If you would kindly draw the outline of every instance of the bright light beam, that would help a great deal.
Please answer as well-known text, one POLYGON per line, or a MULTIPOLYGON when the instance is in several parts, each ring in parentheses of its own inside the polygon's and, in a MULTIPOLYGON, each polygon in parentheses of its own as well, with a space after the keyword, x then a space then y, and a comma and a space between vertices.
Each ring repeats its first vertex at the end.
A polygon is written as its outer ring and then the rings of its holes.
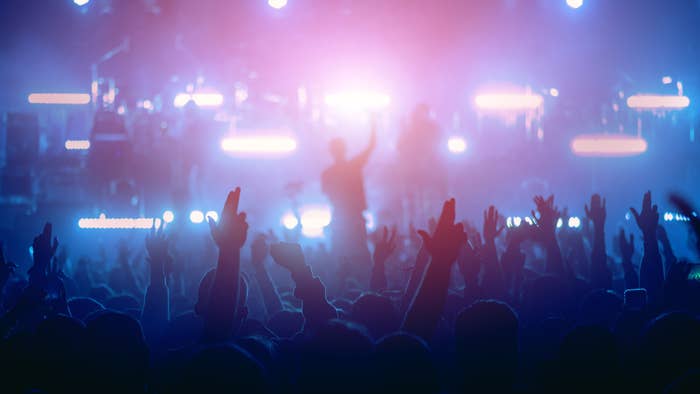
POLYGON ((391 102, 391 98, 385 94, 376 92, 360 91, 356 91, 352 92, 342 92, 329 94, 325 94, 324 101, 328 107, 339 110, 351 111, 374 110, 378 110, 383 109, 389 106, 391 102))
POLYGON ((91 144, 89 140, 66 140, 64 144, 65 149, 68 150, 87 150, 89 149, 91 144))
POLYGON ((467 150, 467 143, 465 139, 461 137, 455 136, 449 138, 447 144, 448 149, 451 153, 456 154, 461 154, 467 150))
POLYGON ((246 137, 232 137, 226 138, 221 141, 221 148, 223 151, 237 153, 287 153, 295 151, 297 147, 296 141, 292 137, 276 136, 262 136, 258 137, 248 136, 246 137))
POLYGON ((195 104, 200 107, 217 107, 223 104, 224 99, 222 94, 216 93, 195 93, 191 94, 187 93, 180 93, 175 96, 173 101, 173 105, 178 108, 186 106, 189 101, 194 101, 195 104))
POLYGON ((192 210, 190 213, 189 218, 192 223, 197 224, 202 223, 204 220, 204 214, 202 211, 198 210, 192 210))
POLYGON ((667 109, 671 110, 676 109, 682 109, 687 108, 690 104, 689 98, 685 96, 669 95, 634 95, 627 98, 627 105, 629 108, 641 110, 654 110, 667 109))
POLYGON ((322 237, 324 228, 330 224, 332 219, 331 209, 327 206, 307 206, 301 208, 301 218, 302 234, 310 238, 322 237))
POLYGON ((80 218, 78 221, 78 227, 82 229, 151 229, 155 226, 158 227, 162 220, 158 218, 108 218, 103 214, 96 218, 80 218))
POLYGON ((267 2, 269 6, 277 10, 284 8, 287 5, 288 1, 289 0, 268 0, 267 2))
POLYGON ((571 151, 578 156, 587 157, 622 157, 639 155, 647 151, 648 146, 647 142, 643 138, 624 135, 617 135, 596 134, 592 135, 580 135, 573 139, 571 143, 571 151))
POLYGON ((70 105, 82 105, 89 104, 91 101, 90 95, 86 93, 32 93, 28 95, 28 102, 32 104, 47 104, 70 105))
POLYGON ((73 0, 73 3, 77 5, 78 6, 83 6, 89 3, 91 1, 89 0, 73 0))
POLYGON ((582 0, 566 0, 567 5, 571 8, 576 9, 580 8, 583 5, 584 1, 582 0))
POLYGON ((533 110, 539 108, 543 102, 542 96, 535 94, 480 94, 475 97, 475 103, 478 108, 485 110, 505 110, 516 111, 533 110))

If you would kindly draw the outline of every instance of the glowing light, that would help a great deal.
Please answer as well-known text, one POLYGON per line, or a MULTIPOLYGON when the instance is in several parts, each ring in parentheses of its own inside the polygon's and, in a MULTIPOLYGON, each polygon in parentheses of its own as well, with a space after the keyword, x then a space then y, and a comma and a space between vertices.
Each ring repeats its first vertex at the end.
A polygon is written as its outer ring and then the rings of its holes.
POLYGON ((204 214, 202 211, 198 210, 192 210, 190 213, 189 218, 192 223, 198 224, 203 222, 204 220, 204 214))
POLYGON ((461 137, 454 136, 449 138, 447 143, 448 149, 451 153, 455 154, 459 154, 465 152, 467 148, 467 143, 465 139, 461 137))
POLYGON ((137 107, 145 109, 150 111, 154 109, 154 107, 153 103, 149 100, 142 100, 144 101, 140 101, 137 103, 137 107))
POLYGON ((288 1, 289 0, 268 0, 268 5, 273 8, 278 10, 283 8, 287 5, 288 1))
POLYGON ((522 222, 522 218, 520 217, 516 217, 514 218, 513 219, 513 223, 515 227, 519 227, 520 226, 522 222))
POLYGON ((663 76, 662 79, 662 83, 665 85, 671 84, 673 82, 671 77, 669 76, 663 76))
POLYGON ((556 226, 557 228, 561 228, 563 226, 563 222, 562 218, 559 218, 557 221, 556 226))
POLYGON ((169 210, 165 210, 162 216, 162 218, 165 223, 172 223, 174 220, 174 215, 173 211, 169 210))
POLYGON ((568 219, 568 227, 571 228, 576 228, 580 227, 581 223, 581 221, 579 217, 573 216, 568 219))
POLYGON ((622 157, 639 155, 647 151, 648 145, 644 138, 625 135, 612 135, 601 134, 597 135, 582 135, 573 139, 571 143, 571 151, 578 156, 589 157, 622 157))
POLYGON ((181 108, 187 105, 188 102, 193 101, 197 106, 202 107, 217 107, 222 105, 224 99, 222 94, 216 93, 180 93, 175 96, 173 101, 173 105, 178 108, 181 108))
POLYGON ((368 211, 363 212, 363 214, 365 220, 366 228, 367 230, 372 231, 375 229, 376 225, 374 214, 368 211))
POLYGON ((327 94, 324 99, 325 104, 329 107, 336 109, 350 111, 375 110, 383 109, 389 106, 391 102, 390 96, 377 92, 364 92, 356 91, 354 92, 346 92, 327 94))
POLYGON ((226 138, 221 141, 221 149, 228 152, 241 153, 287 153, 295 151, 297 147, 296 141, 292 137, 276 136, 263 136, 257 137, 249 136, 247 137, 234 137, 226 138))
POLYGON ((542 96, 535 94, 480 94, 475 97, 475 103, 478 108, 486 110, 505 110, 516 111, 533 110, 539 108, 543 102, 542 96))
POLYGON ((301 218, 302 234, 308 237, 322 237, 324 228, 330 224, 332 215, 330 207, 326 206, 317 206, 313 205, 300 208, 301 214, 301 218))
POLYGON ((627 104, 629 108, 644 110, 675 109, 683 109, 688 107, 690 103, 689 98, 685 96, 671 95, 635 95, 627 98, 627 104))
POLYGON ((83 6, 89 3, 91 1, 89 0, 73 0, 73 3, 77 5, 78 6, 83 6))
POLYGON ((580 8, 583 4, 583 0, 566 0, 567 5, 572 8, 575 9, 576 9, 580 8))
POLYGON ((90 95, 86 93, 33 93, 28 95, 28 102, 32 104, 49 104, 72 105, 80 105, 89 104, 91 100, 90 95))
POLYGON ((87 150, 89 149, 91 144, 89 140, 66 140, 64 144, 65 149, 68 150, 87 150))
POLYGON ((152 229, 154 226, 159 227, 162 219, 156 218, 108 218, 103 214, 96 218, 82 218, 78 220, 78 227, 82 229, 152 229))
POLYGON ((292 212, 287 212, 289 213, 284 214, 281 220, 282 225, 288 230, 292 230, 298 226, 299 222, 297 218, 292 212))
POLYGON ((549 94, 553 97, 557 97, 559 96, 559 92, 558 89, 554 88, 552 88, 549 90, 549 94))
POLYGON ((205 215, 206 218, 211 218, 216 222, 218 222, 219 218, 219 216, 217 212, 215 211, 207 211, 205 215))

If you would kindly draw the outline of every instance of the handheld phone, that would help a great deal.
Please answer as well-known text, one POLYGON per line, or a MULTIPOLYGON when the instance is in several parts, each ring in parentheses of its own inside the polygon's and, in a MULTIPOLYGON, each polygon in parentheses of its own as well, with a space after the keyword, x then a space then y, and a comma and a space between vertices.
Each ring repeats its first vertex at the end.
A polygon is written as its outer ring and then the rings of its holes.
POLYGON ((646 308, 647 302, 647 293, 646 289, 642 288, 637 288, 635 289, 631 289, 625 290, 624 295, 624 303, 625 309, 630 310, 642 310, 646 308))

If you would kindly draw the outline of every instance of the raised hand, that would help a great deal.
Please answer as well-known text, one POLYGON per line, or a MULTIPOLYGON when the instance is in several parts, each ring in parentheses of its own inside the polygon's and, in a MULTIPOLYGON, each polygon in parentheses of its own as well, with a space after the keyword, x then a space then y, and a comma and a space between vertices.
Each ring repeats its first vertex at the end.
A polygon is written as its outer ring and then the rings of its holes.
POLYGON ((481 268, 481 261, 480 250, 482 249, 481 245, 475 246, 472 245, 472 241, 467 241, 461 250, 458 256, 458 266, 467 285, 476 284, 481 268))
POLYGON ((375 264, 383 264, 392 254, 395 250, 397 246, 396 238, 397 236, 397 229, 394 225, 389 236, 389 229, 384 225, 382 235, 375 244, 375 248, 373 254, 373 260, 375 264))
POLYGON ((269 253, 269 246, 267 242, 267 238, 265 234, 258 234, 253 241, 250 247, 251 249, 251 261, 254 267, 258 267, 263 265, 265 260, 269 253))
POLYGON ((240 196, 240 188, 238 187, 233 191, 229 192, 221 214, 219 224, 212 217, 208 217, 208 221, 212 237, 220 250, 224 250, 239 251, 245 243, 247 236, 248 225, 245 212, 238 212, 240 196))
POLYGON ((484 217, 483 234, 484 238, 487 243, 493 242, 497 236, 499 236, 504 229, 505 225, 498 228, 499 214, 498 210, 494 206, 490 206, 487 210, 484 211, 484 217))
POLYGON ((536 206, 539 216, 537 216, 534 210, 530 212, 536 221, 536 225, 539 230, 541 236, 550 239, 555 237, 557 220, 561 217, 561 213, 554 204, 554 195, 550 195, 547 199, 541 196, 535 196, 533 200, 536 206))
POLYGON ((592 221, 596 227, 603 226, 606 218, 606 202, 605 198, 601 198, 600 194, 593 194, 590 203, 590 207, 588 204, 584 205, 586 217, 592 221))
POLYGON ((170 258, 169 251, 170 239, 165 236, 163 224, 159 229, 155 230, 155 226, 145 240, 146 249, 148 253, 150 261, 152 262, 156 261, 162 263, 170 258))
POLYGON ((622 258, 623 265, 626 264, 631 264, 631 259, 634 253, 634 234, 630 233, 629 240, 626 237, 624 229, 620 229, 618 239, 620 251, 622 258))
POLYGON ((462 247, 467 242, 467 237, 462 223, 455 224, 455 207, 456 203, 454 199, 450 199, 444 203, 440 217, 437 222, 434 234, 432 236, 422 229, 417 232, 421 237, 426 248, 433 258, 433 262, 437 262, 450 266, 456 259, 462 247))
POLYGON ((658 208, 656 204, 652 205, 651 192, 649 191, 644 194, 641 213, 640 213, 633 207, 629 207, 632 213, 638 226, 646 238, 651 237, 656 237, 656 234, 659 218, 658 208))
POLYGON ((297 243, 291 243, 281 242, 270 246, 270 253, 274 261, 281 266, 293 272, 303 268, 306 266, 305 259, 301 246, 297 243))
POLYGON ((57 250, 59 244, 57 238, 52 236, 52 224, 47 222, 44 227, 42 232, 34 238, 32 247, 33 247, 34 266, 31 269, 32 274, 35 274, 45 276, 49 265, 57 250))

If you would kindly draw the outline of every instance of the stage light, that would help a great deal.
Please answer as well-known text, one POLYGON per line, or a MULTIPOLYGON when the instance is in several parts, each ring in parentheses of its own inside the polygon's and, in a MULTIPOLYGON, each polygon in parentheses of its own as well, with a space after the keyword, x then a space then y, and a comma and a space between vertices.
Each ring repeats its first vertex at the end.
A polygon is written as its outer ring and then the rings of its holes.
POLYGON ((321 238, 325 235, 324 234, 323 228, 316 228, 302 227, 301 234, 308 238, 321 238))
POLYGON ((557 221, 556 226, 557 228, 561 228, 563 226, 563 222, 562 218, 559 218, 557 221))
POLYGON ((507 94, 480 94, 475 97, 475 103, 478 108, 485 110, 523 111, 532 110, 539 108, 543 102, 542 96, 535 94, 507 94))
POLYGON ((319 237, 323 236, 323 229, 331 223, 331 211, 329 206, 307 206, 300 209, 301 217, 302 234, 308 237, 319 237))
POLYGON ((189 218, 192 223, 197 224, 202 223, 204 220, 204 215, 202 211, 198 210, 192 210, 190 213, 189 218))
POLYGON ((28 95, 28 102, 32 104, 48 104, 71 105, 80 105, 89 104, 91 100, 90 95, 85 93, 32 93, 28 95))
POLYGON ((567 5, 571 8, 576 9, 580 8, 583 4, 584 1, 582 0, 566 0, 567 5))
POLYGON ((515 227, 519 227, 520 226, 522 222, 522 218, 520 217, 514 217, 513 219, 513 223, 515 227))
POLYGON ((162 218, 165 223, 170 223, 174 221, 174 215, 173 211, 169 210, 167 210, 163 212, 162 218))
POLYGON ((647 151, 648 146, 647 142, 643 138, 620 134, 616 135, 599 134, 597 135, 581 135, 573 139, 571 143, 571 150, 575 155, 585 157, 622 157, 639 155, 647 151))
POLYGON ((580 227, 581 223, 581 221, 579 217, 573 216, 568 219, 568 227, 571 228, 576 228, 580 227))
POLYGON ((64 144, 65 149, 68 150, 88 150, 90 147, 90 141, 88 140, 66 140, 64 144))
POLYGON ((288 1, 289 0, 268 0, 268 5, 273 8, 278 10, 283 8, 287 5, 288 1))
POLYGON ((327 106, 336 110, 351 111, 376 110, 380 110, 390 106, 391 100, 389 96, 385 94, 377 92, 361 91, 355 91, 353 92, 343 92, 328 94, 325 95, 324 101, 327 106))
POLYGON ((91 1, 89 0, 73 0, 73 3, 77 5, 78 6, 83 6, 89 3, 91 1))
POLYGON ((662 83, 665 85, 671 84, 673 82, 671 77, 669 76, 663 76, 662 79, 662 83))
POLYGON ((685 96, 673 95, 635 95, 627 98, 627 104, 629 108, 641 110, 682 109, 689 107, 690 102, 689 98, 685 96))
POLYGON ((297 218, 293 213, 289 212, 285 214, 284 214, 281 220, 282 225, 288 230, 292 230, 297 227, 299 222, 297 218))
POLYGON ((368 211, 362 213, 365 220, 366 228, 366 230, 371 231, 373 231, 376 227, 376 223, 375 219, 374 214, 368 211))
POLYGON ((221 141, 221 149, 227 152, 242 153, 287 153, 295 151, 297 147, 296 141, 292 137, 276 136, 248 136, 246 137, 232 137, 226 138, 221 141))
POLYGON ((513 218, 509 216, 509 217, 506 218, 506 225, 508 228, 512 228, 513 226, 512 220, 513 218))
POLYGON ((465 152, 467 148, 467 143, 465 139, 461 137, 455 136, 449 138, 447 143, 448 149, 451 153, 455 154, 459 154, 465 152))
POLYGON ((215 222, 218 222, 219 218, 219 216, 217 212, 215 211, 207 211, 205 215, 205 216, 207 219, 211 217, 215 222))
POLYGON ((552 88, 549 90, 549 94, 553 97, 557 97, 559 96, 559 92, 558 89, 554 88, 552 88))
POLYGON ((178 108, 181 108, 187 105, 188 102, 192 101, 199 107, 217 107, 222 105, 224 99, 222 94, 216 93, 195 93, 191 94, 187 93, 178 93, 175 97, 173 101, 173 105, 178 108))
POLYGON ((82 229, 151 229, 155 226, 157 227, 161 224, 161 219, 157 218, 108 218, 103 213, 97 218, 82 218, 78 220, 78 227, 82 229))

